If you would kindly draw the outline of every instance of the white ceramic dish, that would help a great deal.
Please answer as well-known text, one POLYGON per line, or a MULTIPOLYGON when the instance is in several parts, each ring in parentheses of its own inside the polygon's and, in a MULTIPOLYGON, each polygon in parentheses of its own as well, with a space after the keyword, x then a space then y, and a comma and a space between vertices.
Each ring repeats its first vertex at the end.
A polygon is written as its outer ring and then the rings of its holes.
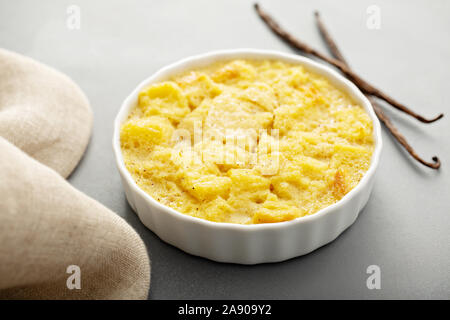
POLYGON ((115 120, 114 128, 113 147, 119 171, 128 201, 143 223, 163 240, 191 254, 222 262, 253 264, 281 261, 306 254, 332 241, 353 223, 366 203, 371 192, 382 146, 380 124, 369 102, 356 86, 333 70, 323 65, 301 56, 272 51, 249 49, 217 51, 187 58, 163 68, 144 81, 125 99, 115 120), (302 65, 312 71, 325 77, 341 90, 345 91, 366 110, 373 122, 373 134, 376 141, 370 167, 358 185, 338 202, 314 214, 285 222, 250 225, 212 222, 183 214, 158 202, 138 187, 125 167, 120 148, 120 131, 121 125, 137 102, 138 93, 150 84, 162 81, 182 71, 207 65, 217 61, 237 58, 260 59, 274 59, 302 65))

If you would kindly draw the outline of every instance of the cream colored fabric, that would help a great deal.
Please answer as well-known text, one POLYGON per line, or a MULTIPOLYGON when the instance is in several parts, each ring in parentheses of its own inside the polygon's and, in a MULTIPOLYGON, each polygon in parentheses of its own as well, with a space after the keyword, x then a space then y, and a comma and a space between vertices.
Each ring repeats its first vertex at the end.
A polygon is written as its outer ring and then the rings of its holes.
POLYGON ((55 70, 24 56, 0 49, 0 135, 5 138, 40 162, 54 169, 64 177, 68 176, 76 166, 85 150, 91 133, 92 121, 92 113, 87 99, 81 90, 66 76, 55 70))
POLYGON ((0 137, 0 192, 2 199, 0 203, 0 288, 27 287, 21 290, 15 289, 0 293, 0 297, 53 298, 120 298, 141 299, 147 296, 150 270, 145 246, 140 238, 124 220, 97 202, 75 189, 53 170, 39 163, 0 137), (81 290, 67 288, 66 281, 69 276, 66 272, 68 265, 78 265, 81 270, 81 290))
POLYGON ((134 230, 119 216, 74 188, 63 178, 71 172, 81 158, 90 135, 92 118, 89 105, 85 97, 71 80, 57 72, 26 58, 0 50, 0 299, 146 299, 150 283, 150 265, 145 246, 134 230), (80 267, 81 289, 69 289, 66 282, 72 274, 67 273, 67 268, 72 265, 80 267))

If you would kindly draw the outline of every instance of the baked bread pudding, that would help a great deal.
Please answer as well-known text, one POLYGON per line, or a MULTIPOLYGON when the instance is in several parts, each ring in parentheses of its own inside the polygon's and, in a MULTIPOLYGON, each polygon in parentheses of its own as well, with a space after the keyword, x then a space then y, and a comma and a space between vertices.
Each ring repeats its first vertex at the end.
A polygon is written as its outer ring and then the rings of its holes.
POLYGON ((125 166, 138 186, 157 201, 182 213, 211 221, 244 224, 252 224, 281 222, 312 214, 338 201, 357 185, 369 167, 374 146, 372 121, 364 109, 325 78, 307 70, 303 66, 274 60, 231 60, 184 72, 162 82, 153 84, 141 91, 136 105, 121 128, 120 141, 125 166))

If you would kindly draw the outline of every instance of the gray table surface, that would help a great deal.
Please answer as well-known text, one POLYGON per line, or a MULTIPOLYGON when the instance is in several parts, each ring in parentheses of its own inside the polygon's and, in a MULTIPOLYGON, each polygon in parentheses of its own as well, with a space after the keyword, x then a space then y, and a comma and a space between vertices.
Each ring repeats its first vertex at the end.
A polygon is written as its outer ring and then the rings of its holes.
POLYGON ((95 116, 93 135, 83 160, 69 180, 76 187, 105 205, 127 220, 137 231, 146 243, 152 263, 151 299, 233 298, 237 299, 386 298, 450 298, 450 111, 448 103, 450 54, 450 2, 445 0, 421 1, 292 1, 261 1, 262 5, 281 21, 283 25, 307 42, 325 52, 325 48, 314 24, 313 11, 318 8, 351 65, 362 75, 417 111, 431 117, 443 111, 447 116, 436 124, 423 125, 387 107, 386 111, 423 157, 429 159, 437 153, 444 164, 438 172, 423 167, 412 161, 384 129, 384 148, 372 196, 356 222, 336 240, 308 255, 280 263, 249 266, 216 263, 189 255, 165 243, 142 225, 126 201, 115 164, 111 144, 113 121, 122 101, 138 83, 163 66, 189 55, 220 49, 245 47, 274 49, 285 52, 293 52, 265 27, 255 14, 251 1, 78 1, 0 1, 0 46, 32 57, 63 71, 75 80, 89 97, 95 116), (366 286, 366 267, 377 264, 381 269, 381 290, 369 290, 366 286), (71 30, 66 25, 67 9, 72 3, 81 9, 81 30, 71 30), (366 26, 368 5, 376 4, 381 10, 380 29, 370 29, 366 26))

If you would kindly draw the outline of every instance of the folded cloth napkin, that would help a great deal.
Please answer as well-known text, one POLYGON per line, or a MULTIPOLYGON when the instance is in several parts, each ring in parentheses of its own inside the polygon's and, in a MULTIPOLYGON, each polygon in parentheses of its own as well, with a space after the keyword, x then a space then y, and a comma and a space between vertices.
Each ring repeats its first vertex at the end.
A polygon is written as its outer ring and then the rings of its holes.
POLYGON ((54 70, 25 57, 0 49, 0 299, 146 299, 150 283, 150 264, 145 246, 135 231, 119 216, 71 186, 64 178, 73 170, 84 152, 91 132, 92 116, 88 101, 81 91, 69 78, 54 70))
POLYGON ((40 162, 59 172, 63 177, 67 177, 76 166, 84 152, 91 134, 92 120, 92 112, 87 99, 78 86, 66 76, 59 72, 29 58, 1 49, 0 51, 0 135, 40 162))

